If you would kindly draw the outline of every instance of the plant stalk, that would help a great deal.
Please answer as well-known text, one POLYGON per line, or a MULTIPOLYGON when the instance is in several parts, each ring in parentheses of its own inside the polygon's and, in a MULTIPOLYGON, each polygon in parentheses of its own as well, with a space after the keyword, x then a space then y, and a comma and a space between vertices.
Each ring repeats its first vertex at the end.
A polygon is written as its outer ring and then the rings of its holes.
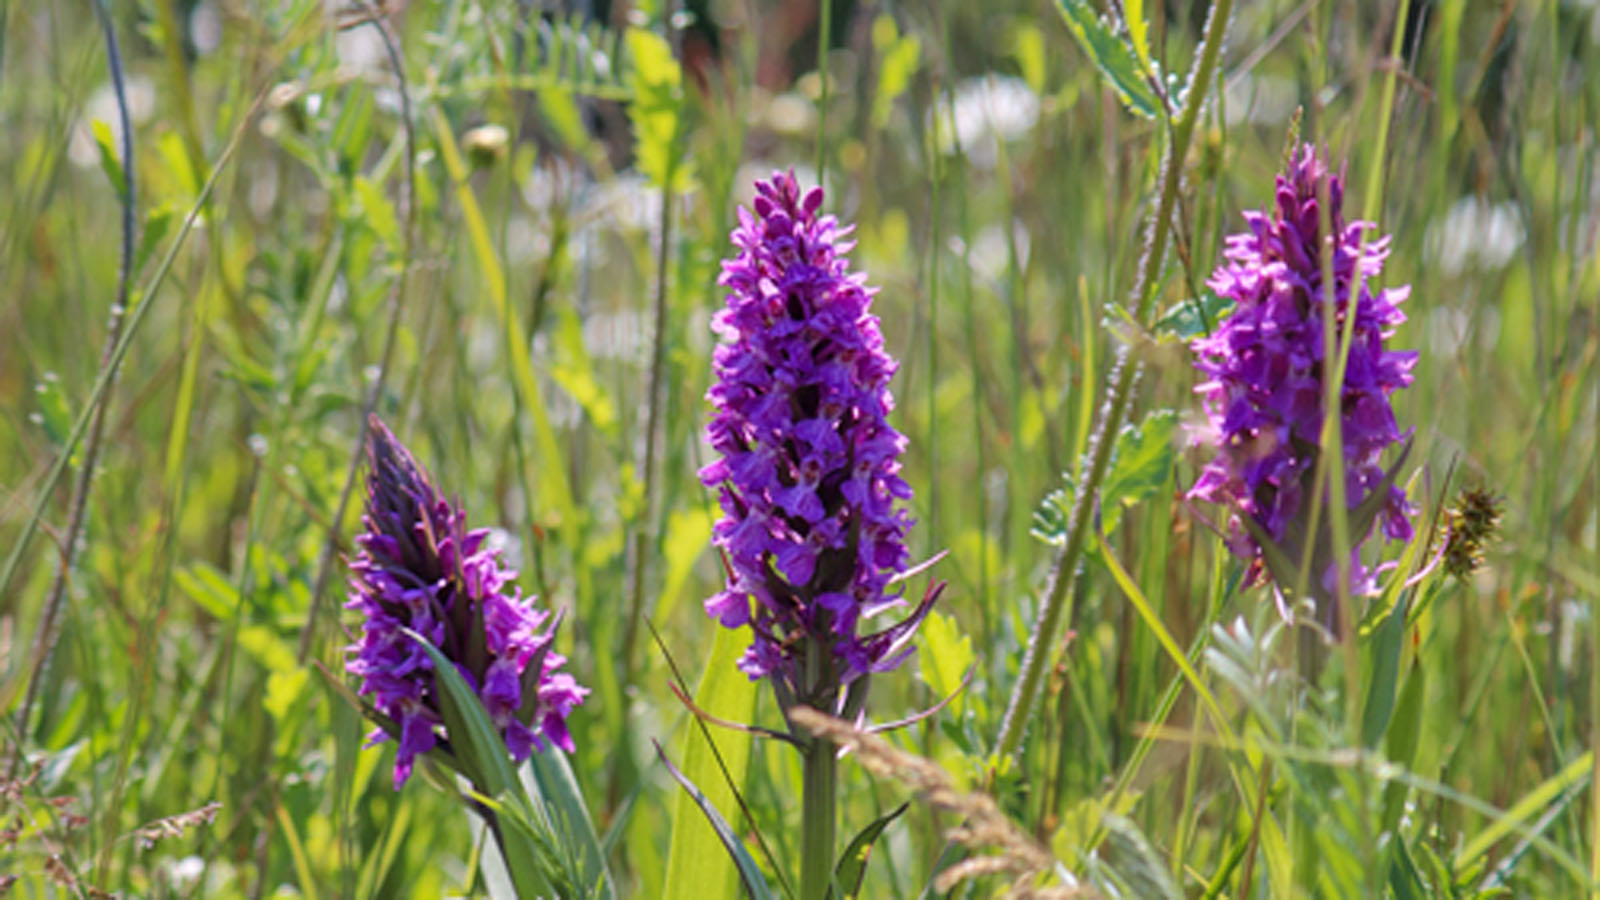
MULTIPOLYGON (((58 623, 87 514, 88 502, 103 441, 104 422, 121 364, 116 352, 124 332, 137 227, 136 214, 137 164, 126 95, 123 61, 114 24, 105 2, 97 2, 93 8, 103 35, 113 87, 121 139, 123 183, 120 200, 122 224, 118 281, 100 361, 100 376, 106 385, 102 394, 90 400, 93 411, 71 500, 69 517, 61 545, 61 555, 31 648, 32 660, 24 698, 16 714, 18 745, 7 769, 7 778, 13 777, 24 756, 32 708, 45 677, 59 636, 58 623)), ((75 439, 64 444, 62 458, 70 458, 75 439)), ((12 555, 19 556, 28 536, 25 532, 12 555)), ((49 497, 49 489, 41 491, 41 499, 49 497)))
POLYGON ((829 895, 834 859, 836 820, 837 766, 834 748, 828 740, 814 737, 805 756, 803 776, 800 900, 825 900, 829 895))
MULTIPOLYGON (((1117 432, 1126 416, 1139 365, 1129 363, 1127 348, 1122 348, 1111 375, 1103 413, 1090 448, 1090 463, 1085 481, 1077 495, 1068 532, 1053 569, 1045 601, 1030 639, 997 742, 998 759, 1010 759, 1020 746, 1027 721, 1031 720, 1041 684, 1082 556, 1085 534, 1117 432)), ((1183 163, 1209 86, 1214 77, 1231 12, 1232 0, 1217 0, 1211 7, 1203 42, 1190 77, 1188 93, 1178 119, 1172 126, 1163 167, 1163 183, 1155 214, 1150 221, 1148 244, 1132 293, 1136 322, 1145 323, 1158 281, 1180 185, 1183 163)))

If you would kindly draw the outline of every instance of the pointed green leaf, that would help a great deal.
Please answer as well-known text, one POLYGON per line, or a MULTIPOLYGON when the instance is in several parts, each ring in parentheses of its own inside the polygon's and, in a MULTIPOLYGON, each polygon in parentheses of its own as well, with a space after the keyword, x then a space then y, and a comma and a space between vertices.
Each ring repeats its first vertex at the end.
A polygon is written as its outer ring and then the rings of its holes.
POLYGON ((1395 900, 1425 900, 1430 894, 1407 850, 1404 841, 1396 839, 1390 846, 1389 884, 1395 900))
POLYGON ((617 422, 615 409, 610 396, 595 377, 600 370, 593 361, 584 342, 583 324, 575 309, 570 306, 561 306, 555 313, 553 340, 554 357, 547 366, 551 377, 579 403, 592 425, 607 438, 615 439, 617 435, 617 422))
POLYGON ((971 637, 963 633, 953 617, 932 610, 928 615, 919 631, 917 639, 920 645, 917 660, 920 677, 938 698, 948 697, 960 688, 974 658, 971 637))
MULTIPOLYGON (((1386 737, 1385 754, 1390 761, 1410 769, 1415 765, 1425 711, 1424 707, 1427 681, 1426 669, 1414 661, 1400 693, 1393 720, 1386 737)), ((1397 780, 1385 786, 1384 792, 1382 824, 1385 829, 1392 829, 1399 821, 1408 787, 1397 780)))
POLYGON ((1526 794, 1480 832, 1469 839, 1462 845, 1451 862, 1451 869, 1459 873, 1478 861, 1500 840, 1514 833, 1527 832, 1527 823, 1539 817, 1549 805, 1565 796, 1570 803, 1577 793, 1567 793, 1568 788, 1591 777, 1594 763, 1594 752, 1590 750, 1571 762, 1560 771, 1526 794))
POLYGON ((1108 812, 1103 819, 1107 837, 1106 856, 1116 876, 1126 887, 1129 896, 1144 898, 1162 898, 1166 900, 1181 900, 1183 895, 1172 881, 1165 864, 1141 830, 1130 819, 1108 812))
POLYGON ((543 752, 534 752, 523 765, 520 772, 524 787, 536 791, 553 823, 556 836, 563 844, 568 855, 581 861, 580 882, 588 892, 584 896, 610 900, 614 895, 613 883, 605 861, 596 830, 571 767, 564 753, 553 747, 543 752))
MULTIPOLYGON (((528 798, 511 764, 508 751, 478 698, 448 658, 421 634, 409 629, 401 629, 406 635, 420 644, 433 663, 440 712, 457 759, 477 790, 492 798, 506 798, 523 811, 529 808, 528 798)), ((555 892, 536 866, 538 851, 533 842, 520 828, 501 828, 501 834, 508 847, 506 864, 513 880, 522 896, 554 896, 555 892)))
POLYGON ((91 130, 98 152, 101 167, 119 197, 125 195, 127 190, 126 175, 109 126, 106 122, 96 119, 90 123, 91 130))
POLYGON ((176 218, 175 210, 169 204, 163 204, 153 209, 147 214, 144 226, 139 237, 139 243, 131 269, 135 273, 141 272, 156 248, 165 237, 176 218))
POLYGON ((1363 709, 1362 732, 1363 747, 1376 748, 1388 727, 1395 708, 1400 661, 1403 650, 1407 603, 1401 602, 1396 604, 1369 644, 1367 681, 1368 687, 1363 709))
POLYGON ((1155 71, 1149 47, 1148 26, 1143 13, 1143 0, 1123 0, 1123 10, 1126 28, 1130 42, 1137 57, 1143 65, 1145 71, 1155 71))
POLYGON ((360 204, 362 219, 392 252, 399 252, 400 236, 400 228, 393 206, 379 185, 366 176, 358 175, 354 180, 355 191, 360 204))
POLYGON ((872 848, 876 840, 891 823, 908 809, 910 802, 906 802, 872 822, 852 840, 840 858, 835 869, 834 883, 844 891, 845 900, 855 900, 858 896, 872 848))
POLYGON ((1013 54, 1023 79, 1036 94, 1044 94, 1046 85, 1046 50, 1044 36, 1040 29, 1027 19, 1016 24, 1013 36, 1013 54))
POLYGON ((1136 56, 1128 44, 1111 30, 1086 0, 1056 0, 1056 5, 1071 33, 1130 111, 1147 118, 1155 118, 1161 110, 1160 101, 1142 75, 1136 56))

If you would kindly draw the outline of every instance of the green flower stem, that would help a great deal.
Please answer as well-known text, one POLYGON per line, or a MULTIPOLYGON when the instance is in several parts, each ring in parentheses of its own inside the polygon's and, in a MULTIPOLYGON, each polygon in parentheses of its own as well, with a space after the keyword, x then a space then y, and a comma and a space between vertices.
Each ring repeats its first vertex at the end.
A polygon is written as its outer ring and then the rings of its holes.
MULTIPOLYGON (((1126 348, 1119 354, 1108 384, 1108 394, 1101 420, 1091 444, 1088 474, 1076 496, 1069 529, 1054 567, 1043 607, 1032 633, 1002 725, 996 754, 1002 762, 1016 753, 1034 709, 1042 679, 1081 560, 1086 529, 1098 490, 1105 474, 1115 436, 1125 419, 1139 367, 1129 362, 1126 348)), ((1147 322, 1170 231, 1170 222, 1178 195, 1182 169, 1203 102, 1215 73, 1231 12, 1232 0, 1216 0, 1210 11, 1204 39, 1190 78, 1188 96, 1171 130, 1163 167, 1163 182, 1156 212, 1150 223, 1146 252, 1133 290, 1137 322, 1147 322)))
POLYGON ((814 738, 805 756, 803 775, 801 862, 801 900, 826 900, 829 894, 834 858, 836 822, 837 770, 834 748, 830 742, 822 738, 814 738))

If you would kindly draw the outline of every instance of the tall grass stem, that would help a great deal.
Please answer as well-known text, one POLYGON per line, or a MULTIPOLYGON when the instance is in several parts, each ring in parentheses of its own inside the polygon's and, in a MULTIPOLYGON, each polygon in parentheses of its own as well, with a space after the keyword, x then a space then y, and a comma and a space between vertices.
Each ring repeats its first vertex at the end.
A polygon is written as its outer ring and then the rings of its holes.
POLYGON ((310 651, 340 532, 363 456, 367 432, 366 424, 383 395, 396 344, 414 242, 416 195, 416 147, 414 118, 403 55, 399 48, 399 42, 383 12, 367 0, 362 4, 367 14, 365 21, 377 29, 396 78, 401 107, 401 123, 406 139, 406 179, 404 244, 399 268, 388 299, 388 319, 377 372, 362 411, 357 439, 349 461, 336 512, 330 520, 305 623, 301 632, 296 660, 303 665, 310 651))
MULTIPOLYGON (((1017 752, 1038 696, 1041 683, 1062 620, 1065 601, 1076 578, 1095 496, 1105 475, 1116 434, 1126 416, 1139 367, 1124 347, 1119 353, 1110 378, 1101 420, 1090 445, 1091 459, 1087 475, 1076 494, 1071 523, 1054 566, 1044 602, 1030 637, 997 743, 998 757, 1003 761, 1017 752)), ((1146 323, 1170 232, 1170 222, 1179 192, 1183 165, 1199 113, 1214 76, 1231 13, 1232 0, 1218 0, 1211 7, 1202 44, 1189 80, 1190 86, 1177 122, 1172 125, 1163 171, 1163 181, 1157 208, 1149 224, 1149 238, 1133 291, 1136 321, 1146 323)))
MULTIPOLYGON (((26 738, 32 708, 52 656, 57 637, 56 629, 86 515, 88 498, 102 445, 105 416, 111 400, 121 360, 116 351, 124 330, 137 225, 136 219, 137 181, 134 141, 129 114, 122 58, 115 27, 104 0, 96 0, 94 10, 103 35, 121 134, 123 184, 121 194, 121 241, 118 281, 100 361, 100 372, 105 385, 95 402, 78 475, 71 499, 69 517, 61 546, 61 558, 32 643, 32 669, 16 720, 18 734, 26 738)), ((13 777, 24 752, 20 742, 8 768, 13 777)), ((70 456, 71 442, 63 449, 63 458, 70 456)))

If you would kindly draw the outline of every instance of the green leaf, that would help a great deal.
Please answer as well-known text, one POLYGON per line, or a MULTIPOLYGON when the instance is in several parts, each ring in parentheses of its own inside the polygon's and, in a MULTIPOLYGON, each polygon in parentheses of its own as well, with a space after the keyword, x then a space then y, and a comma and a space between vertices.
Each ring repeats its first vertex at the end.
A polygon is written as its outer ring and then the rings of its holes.
POLYGON ((613 884, 593 821, 583 800, 581 791, 565 755, 558 749, 552 748, 544 752, 534 752, 520 769, 523 786, 537 793, 566 852, 580 860, 579 881, 587 891, 584 896, 608 899, 614 897, 613 884))
POLYGON ((126 175, 109 126, 106 122, 96 119, 89 124, 98 152, 101 167, 119 197, 125 195, 127 190, 126 175))
POLYGON ((567 147, 580 150, 588 144, 589 137, 573 92, 564 88, 552 87, 538 92, 538 103, 541 114, 567 147))
POLYGON ((858 896, 872 848, 876 840, 889 825, 909 808, 909 800, 872 822, 851 841, 837 863, 834 875, 834 884, 843 889, 846 900, 855 900, 858 896))
POLYGON ((1176 454, 1175 439, 1178 415, 1173 410, 1158 410, 1149 414, 1141 424, 1124 426, 1118 437, 1113 453, 1113 460, 1101 489, 1102 514, 1106 517, 1108 532, 1114 528, 1113 515, 1120 519, 1120 508, 1155 497, 1167 483, 1171 475, 1176 454))
POLYGON ((1013 54, 1023 78, 1033 91, 1040 95, 1044 94, 1047 68, 1045 40, 1042 31, 1030 21, 1023 21, 1016 25, 1013 37, 1013 54))
MULTIPOLYGON (((491 798, 508 799, 521 810, 528 810, 530 805, 521 781, 512 767, 506 747, 477 696, 466 683, 451 661, 421 634, 409 629, 401 630, 422 647, 432 661, 440 711, 456 758, 476 789, 491 798)), ((555 891, 537 867, 538 849, 532 839, 519 828, 501 828, 501 835, 507 846, 505 863, 520 895, 525 897, 556 896, 555 891)))
MULTIPOLYGON (((669 773, 681 786, 706 817, 725 851, 734 861, 741 881, 752 900, 772 900, 772 894, 759 867, 724 817, 705 795, 671 763, 660 746, 656 744, 657 754, 669 773)), ((670 868, 667 880, 667 897, 680 896, 702 898, 715 895, 706 893, 708 888, 714 889, 716 885, 685 883, 674 880, 670 868)))
POLYGON ((1105 851, 1108 863, 1127 896, 1168 900, 1181 900, 1183 895, 1172 881, 1165 864, 1143 832, 1129 818, 1108 812, 1102 820, 1107 836, 1105 851))
MULTIPOLYGON (((1124 509, 1158 495, 1171 477, 1176 456, 1177 414, 1170 409, 1151 412, 1140 425, 1129 424, 1119 433, 1100 492, 1099 529, 1109 537, 1120 524, 1124 509)), ((1046 496, 1034 513, 1030 534, 1047 544, 1060 545, 1065 539, 1076 494, 1076 487, 1070 474, 1063 474, 1064 486, 1046 496)), ((1085 548, 1093 553, 1093 544, 1085 548)))
POLYGON ((1526 794, 1483 830, 1466 841, 1460 848, 1451 862, 1451 869, 1458 873, 1480 860, 1498 841, 1515 832, 1520 833, 1528 830, 1527 823, 1541 815, 1549 804, 1565 796, 1565 802, 1571 802, 1577 793, 1567 793, 1568 788, 1591 777, 1595 753, 1591 750, 1571 762, 1560 771, 1526 794))
POLYGON ((682 158, 682 76, 681 69, 667 41, 652 31, 638 27, 628 29, 625 38, 632 67, 629 80, 633 98, 628 111, 634 128, 636 166, 656 187, 678 191, 686 189, 690 183, 689 161, 682 158))
POLYGON ((689 580, 696 562, 709 546, 706 537, 712 526, 712 519, 703 506, 690 509, 675 510, 668 516, 662 543, 662 557, 665 561, 666 569, 654 615, 670 615, 689 580))
POLYGON ((1428 887, 1423 881, 1402 840, 1395 839, 1391 845, 1389 875, 1388 881, 1395 900, 1425 900, 1429 895, 1428 887))
POLYGON ((1396 604, 1374 635, 1369 647, 1367 674, 1368 687, 1363 709, 1362 736, 1363 746, 1375 749, 1388 727, 1395 708, 1400 659, 1403 651, 1407 603, 1401 602, 1396 604))
POLYGON ((64 445, 72 434, 74 415, 58 377, 47 373, 35 387, 35 399, 38 406, 31 418, 34 423, 42 427, 52 444, 58 447, 64 445))
POLYGON ((1178 302, 1164 312, 1154 324, 1154 333, 1159 337, 1184 341, 1189 341, 1213 331, 1221 320, 1233 310, 1233 301, 1219 296, 1208 289, 1198 298, 1187 298, 1178 302))
POLYGON ((1064 486, 1047 495, 1033 513, 1030 535, 1045 543, 1058 546, 1064 542, 1066 532, 1070 524, 1070 517, 1075 495, 1075 488, 1070 473, 1063 473, 1064 486))
POLYGON ((917 660, 920 677, 939 698, 948 697, 961 687, 962 682, 974 659, 971 637, 962 633, 954 617, 931 610, 920 629, 917 639, 920 645, 917 660))
POLYGON ((575 309, 569 306, 562 306, 557 311, 553 336, 554 359, 549 366, 550 376, 577 401, 595 428, 608 438, 615 439, 617 430, 616 412, 610 397, 601 386, 595 376, 599 369, 594 364, 584 343, 581 321, 575 309))
MULTIPOLYGON (((510 339, 505 342, 511 356, 510 363, 512 381, 517 387, 517 398, 533 418, 536 469, 530 481, 538 485, 537 497, 549 506, 537 512, 546 528, 554 524, 566 526, 569 531, 577 530, 580 515, 567 480, 564 456, 544 403, 542 389, 534 368, 528 342, 520 339, 510 339)), ((507 335, 520 336, 524 331, 515 305, 511 304, 505 275, 480 206, 473 191, 466 164, 441 107, 433 106, 431 123, 446 173, 455 185, 461 212, 486 290, 507 335)), ((429 184, 431 179, 420 179, 419 184, 429 184)))
MULTIPOLYGON (((1392 762, 1411 769, 1415 764, 1424 715, 1427 682, 1426 669, 1414 662, 1402 688, 1395 711, 1394 724, 1389 728, 1385 746, 1385 755, 1392 762)), ((1393 828, 1399 820, 1408 787, 1397 780, 1385 786, 1382 823, 1385 829, 1393 828)))
POLYGON ((1143 12, 1143 0, 1123 0, 1123 9, 1125 24, 1131 44, 1137 57, 1147 72, 1156 70, 1150 53, 1148 37, 1148 24, 1145 20, 1143 12))
MULTIPOLYGON (((734 786, 744 784, 750 761, 751 743, 749 736, 716 729, 709 734, 722 758, 719 766, 707 731, 691 720, 686 729, 680 751, 687 783, 705 785, 710 798, 696 790, 677 797, 673 806, 671 839, 666 872, 664 900, 736 900, 739 896, 735 861, 721 848, 727 842, 718 831, 715 818, 709 824, 697 809, 730 807, 735 803, 734 786)), ((734 721, 749 721, 755 714, 758 685, 736 667, 744 648, 744 631, 717 628, 695 697, 696 706, 714 715, 734 721)))
POLYGON ((1118 793, 1113 791, 1081 798, 1063 812, 1050 844, 1053 853, 1071 868, 1081 868, 1084 860, 1093 848, 1089 845, 1091 838, 1100 828, 1107 815, 1125 816, 1129 814, 1142 796, 1136 789, 1118 793))
POLYGON ((1056 0, 1056 6, 1074 37, 1130 111, 1147 118, 1155 118, 1161 110, 1160 101, 1142 75, 1135 53, 1126 42, 1110 29, 1086 0, 1056 0))
POLYGON ((884 128, 888 123, 896 99, 909 87, 920 60, 920 43, 914 34, 899 35, 892 16, 881 14, 874 22, 872 30, 873 45, 878 55, 878 78, 872 106, 871 121, 875 129, 884 128))
POLYGON ((368 177, 358 175, 354 181, 355 191, 360 204, 362 214, 361 218, 392 252, 398 252, 400 241, 400 228, 392 205, 379 186, 368 177))
POLYGON ((175 211, 171 205, 164 203, 149 211, 139 238, 139 244, 134 259, 131 271, 135 273, 141 272, 154 251, 165 237, 177 217, 175 211))

